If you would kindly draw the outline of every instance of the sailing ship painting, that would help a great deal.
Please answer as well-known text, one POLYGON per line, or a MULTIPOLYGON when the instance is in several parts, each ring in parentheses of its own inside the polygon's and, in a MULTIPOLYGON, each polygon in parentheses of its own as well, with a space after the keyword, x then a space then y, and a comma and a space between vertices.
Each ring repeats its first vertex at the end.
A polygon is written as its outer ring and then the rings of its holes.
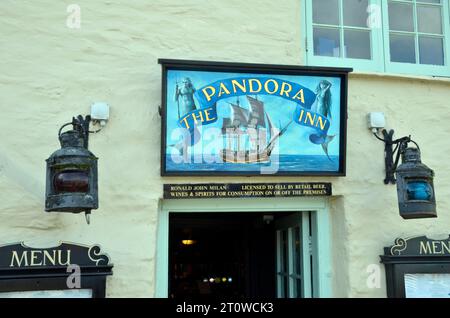
POLYGON ((264 163, 268 163, 274 147, 278 138, 280 138, 292 122, 292 120, 279 131, 275 128, 269 116, 264 109, 264 103, 256 98, 250 96, 246 96, 250 106, 249 109, 242 108, 238 98, 236 103, 230 103, 232 118, 223 118, 222 132, 225 142, 225 147, 221 152, 221 157, 224 162, 239 163, 253 163, 257 162, 264 163), (249 140, 250 147, 242 147, 242 140, 249 140))
POLYGON ((168 70, 166 77, 165 131, 163 161, 163 169, 166 174, 181 172, 235 174, 253 175, 258 174, 265 168, 275 166, 275 174, 300 174, 304 172, 339 173, 341 166, 341 150, 340 143, 341 119, 340 78, 331 76, 324 77, 301 75, 286 75, 246 74, 190 70, 168 70))

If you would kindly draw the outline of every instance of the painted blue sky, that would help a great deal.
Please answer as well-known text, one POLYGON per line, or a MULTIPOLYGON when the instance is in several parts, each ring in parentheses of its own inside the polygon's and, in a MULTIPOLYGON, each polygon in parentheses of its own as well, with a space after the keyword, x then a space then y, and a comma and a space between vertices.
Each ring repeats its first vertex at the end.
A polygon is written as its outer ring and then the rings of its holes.
MULTIPOLYGON (((337 135, 329 145, 329 154, 339 156, 339 131, 340 109, 340 78, 334 77, 293 76, 270 74, 230 73, 189 71, 169 70, 167 74, 167 144, 172 144, 179 140, 171 138, 171 132, 178 127, 178 117, 177 104, 174 98, 175 86, 177 81, 180 83, 184 77, 189 77, 196 89, 222 79, 241 77, 250 77, 254 78, 267 77, 290 81, 301 85, 315 92, 317 86, 321 80, 327 80, 332 84, 331 89, 332 98, 331 115, 331 125, 327 135, 337 135)), ((311 128, 301 126, 293 122, 289 127, 285 133, 280 139, 278 152, 282 155, 284 154, 297 155, 324 155, 321 145, 312 144, 309 140, 309 135, 315 131, 311 128)), ((258 95, 258 99, 264 102, 266 112, 268 113, 274 125, 278 127, 286 125, 293 117, 297 103, 279 97, 267 95, 258 95)), ((222 128, 222 117, 231 117, 229 102, 236 102, 236 97, 229 98, 220 100, 217 104, 218 121, 205 127, 211 127, 222 128)), ((222 148, 223 141, 219 139, 209 141, 203 140, 203 147, 211 148, 211 143, 217 143, 218 148, 222 148)), ((241 108, 249 108, 248 102, 244 95, 239 98, 241 108)), ((195 152, 201 151, 202 147, 195 147, 195 152)))

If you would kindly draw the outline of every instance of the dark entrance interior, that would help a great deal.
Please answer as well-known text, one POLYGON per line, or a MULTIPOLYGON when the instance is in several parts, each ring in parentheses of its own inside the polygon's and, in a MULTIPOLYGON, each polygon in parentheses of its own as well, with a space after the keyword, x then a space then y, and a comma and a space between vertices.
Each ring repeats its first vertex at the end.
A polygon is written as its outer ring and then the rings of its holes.
MULTIPOLYGON (((276 251, 275 244, 274 215, 259 213, 169 213, 169 295, 174 298, 193 297, 231 297, 236 298, 259 297, 276 297, 275 273, 276 251)), ((277 212, 276 217, 282 216, 277 212)))

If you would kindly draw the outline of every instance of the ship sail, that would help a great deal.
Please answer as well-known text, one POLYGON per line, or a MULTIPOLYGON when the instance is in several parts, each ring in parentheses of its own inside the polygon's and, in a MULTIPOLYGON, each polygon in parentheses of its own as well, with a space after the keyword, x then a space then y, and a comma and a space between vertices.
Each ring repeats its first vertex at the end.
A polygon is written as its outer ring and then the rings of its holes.
POLYGON ((231 129, 235 130, 234 129, 231 124, 231 118, 224 117, 223 119, 222 128, 222 133, 224 137, 225 135, 225 143, 224 147, 230 149, 232 148, 232 139, 227 130, 231 129))
MULTIPOLYGON (((231 132, 232 135, 228 134, 233 140, 234 147, 239 153, 241 150, 241 136, 244 135, 246 130, 248 126, 249 111, 246 109, 239 106, 239 103, 235 104, 231 103, 230 104, 232 111, 232 120, 231 127, 233 128, 231 132)), ((229 128, 227 131, 230 132, 229 128)))
POLYGON ((236 128, 241 126, 246 127, 247 127, 247 125, 249 114, 248 110, 243 108, 238 105, 234 104, 230 104, 232 109, 232 115, 233 113, 232 120, 232 125, 236 128))
POLYGON ((250 109, 251 109, 249 116, 248 121, 249 126, 257 128, 258 127, 266 127, 265 125, 264 114, 265 114, 264 107, 264 103, 252 97, 248 96, 246 96, 248 101, 250 105, 250 109))
POLYGON ((226 134, 227 132, 226 130, 230 128, 232 128, 231 121, 231 119, 229 118, 224 117, 223 119, 222 130, 222 134, 226 134))

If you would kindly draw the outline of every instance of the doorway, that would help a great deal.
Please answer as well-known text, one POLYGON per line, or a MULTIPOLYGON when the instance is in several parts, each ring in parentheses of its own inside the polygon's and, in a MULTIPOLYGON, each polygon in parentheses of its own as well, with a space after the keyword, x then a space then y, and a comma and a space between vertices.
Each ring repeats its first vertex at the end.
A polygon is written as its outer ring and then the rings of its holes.
MULTIPOLYGON (((230 297, 237 298, 265 297, 270 298, 299 298, 305 296, 305 288, 309 290, 311 285, 310 268, 311 262, 310 255, 302 250, 309 246, 308 238, 310 233, 303 235, 302 214, 289 212, 279 213, 169 213, 169 294, 171 298, 201 297, 218 298, 230 297), (304 272, 308 272, 308 278, 304 277, 304 272), (308 280, 307 285, 303 280, 308 280)), ((308 220, 309 213, 305 212, 308 217, 303 219, 308 220)), ((305 228, 309 229, 309 221, 305 228)))
POLYGON ((161 200, 156 245, 155 297, 184 297, 193 296, 218 298, 222 295, 232 295, 231 297, 293 297, 332 297, 332 281, 328 200, 324 198, 273 198, 247 199, 238 199, 211 199, 161 200))

